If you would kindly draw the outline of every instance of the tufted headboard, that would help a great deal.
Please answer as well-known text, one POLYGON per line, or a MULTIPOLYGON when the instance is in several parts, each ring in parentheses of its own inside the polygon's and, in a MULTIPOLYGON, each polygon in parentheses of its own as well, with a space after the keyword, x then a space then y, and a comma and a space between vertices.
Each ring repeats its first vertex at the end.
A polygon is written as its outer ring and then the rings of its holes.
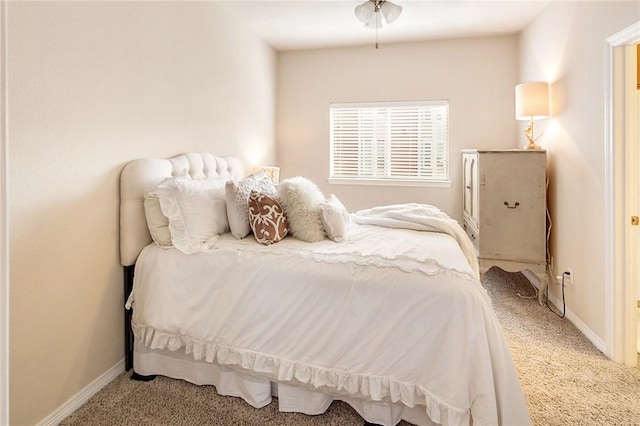
POLYGON ((244 177, 244 168, 239 159, 232 157, 217 157, 207 153, 184 153, 170 159, 156 159, 148 158, 135 160, 126 164, 121 173, 120 182, 120 251, 121 265, 126 266, 134 265, 141 250, 152 241, 148 229, 144 209, 144 194, 153 191, 166 178, 188 174, 194 179, 201 179, 219 177, 226 177, 238 179, 244 177))

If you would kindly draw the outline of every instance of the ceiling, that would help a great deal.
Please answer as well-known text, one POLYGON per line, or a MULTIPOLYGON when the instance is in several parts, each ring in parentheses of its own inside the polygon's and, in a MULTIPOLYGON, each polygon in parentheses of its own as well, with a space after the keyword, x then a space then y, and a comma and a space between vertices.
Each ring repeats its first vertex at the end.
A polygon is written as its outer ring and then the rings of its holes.
MULTIPOLYGON (((365 27, 354 15, 354 8, 365 0, 312 0, 248 1, 220 1, 232 13, 238 16, 248 27, 276 50, 289 50, 374 44, 377 31, 365 27)), ((484 36, 514 33, 518 32, 534 19, 551 0, 514 0, 500 1, 452 0, 437 1, 427 0, 391 0, 403 7, 402 15, 393 23, 384 25, 378 32, 379 44, 435 39, 484 36)))

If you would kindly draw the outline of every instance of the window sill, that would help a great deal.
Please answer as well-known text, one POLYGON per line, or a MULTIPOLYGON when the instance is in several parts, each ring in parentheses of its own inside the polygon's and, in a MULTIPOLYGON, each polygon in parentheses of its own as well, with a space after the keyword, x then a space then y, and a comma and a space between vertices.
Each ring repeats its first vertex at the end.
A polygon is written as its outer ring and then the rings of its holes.
POLYGON ((352 185, 390 186, 411 187, 451 187, 452 181, 449 180, 445 181, 428 181, 422 180, 400 179, 382 179, 342 178, 328 178, 329 184, 352 185))

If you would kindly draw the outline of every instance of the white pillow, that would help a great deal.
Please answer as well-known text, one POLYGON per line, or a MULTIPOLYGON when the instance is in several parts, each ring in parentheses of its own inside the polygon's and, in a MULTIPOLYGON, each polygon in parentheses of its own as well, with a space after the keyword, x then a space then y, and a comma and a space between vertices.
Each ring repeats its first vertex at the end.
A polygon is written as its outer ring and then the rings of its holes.
POLYGON ((276 192, 275 186, 269 177, 263 172, 256 172, 237 182, 231 180, 226 183, 225 188, 225 196, 227 215, 232 235, 236 238, 241 239, 247 236, 251 230, 249 218, 249 196, 252 190, 261 193, 271 196, 275 196, 276 192))
POLYGON ((145 215, 149 231, 154 242, 161 247, 172 247, 171 236, 169 228, 169 220, 162 212, 158 196, 153 191, 144 195, 144 205, 145 215))
POLYGON ((169 226, 172 244, 183 253, 189 254, 209 249, 213 246, 219 235, 229 231, 229 226, 226 211, 226 204, 224 200, 224 186, 227 179, 223 178, 190 180, 177 178, 164 180, 155 191, 158 197, 162 211, 169 221, 169 226))
POLYGON ((303 177, 292 177, 284 180, 280 182, 277 189, 278 193, 278 199, 284 210, 286 216, 289 222, 289 231, 292 236, 303 241, 310 242, 316 242, 325 238, 324 228, 321 217, 320 205, 324 202, 325 198, 319 188, 311 181, 303 177))
POLYGON ((347 232, 350 225, 350 218, 347 210, 338 198, 334 194, 330 194, 327 198, 321 205, 321 217, 325 232, 330 239, 336 242, 343 242, 346 238, 347 232))

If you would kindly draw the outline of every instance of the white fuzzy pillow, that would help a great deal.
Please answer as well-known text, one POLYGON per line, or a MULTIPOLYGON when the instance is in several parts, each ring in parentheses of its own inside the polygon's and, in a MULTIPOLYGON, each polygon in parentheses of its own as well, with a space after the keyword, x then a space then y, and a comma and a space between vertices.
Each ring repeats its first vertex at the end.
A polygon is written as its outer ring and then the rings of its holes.
POLYGON ((275 196, 276 189, 273 183, 267 175, 263 172, 257 172, 246 177, 236 182, 231 180, 226 183, 225 190, 225 197, 228 221, 232 235, 236 238, 241 239, 247 236, 251 230, 249 220, 249 196, 252 190, 271 196, 275 196))
POLYGON ((336 242, 343 242, 346 238, 348 229, 350 225, 350 218, 347 210, 338 198, 334 194, 330 194, 327 198, 321 205, 321 216, 325 232, 330 239, 336 242))
POLYGON ((219 235, 229 231, 224 192, 225 178, 195 180, 183 179, 168 179, 162 182, 156 190, 163 214, 168 218, 173 246, 185 254, 189 254, 209 249, 213 246, 219 235))
POLYGON ((277 197, 284 210, 286 216, 289 222, 289 233, 294 237, 306 242, 315 242, 325 239, 324 227, 322 222, 320 205, 324 202, 325 198, 321 191, 313 182, 306 178, 302 177, 294 177, 283 180, 279 184, 277 190, 277 197))

